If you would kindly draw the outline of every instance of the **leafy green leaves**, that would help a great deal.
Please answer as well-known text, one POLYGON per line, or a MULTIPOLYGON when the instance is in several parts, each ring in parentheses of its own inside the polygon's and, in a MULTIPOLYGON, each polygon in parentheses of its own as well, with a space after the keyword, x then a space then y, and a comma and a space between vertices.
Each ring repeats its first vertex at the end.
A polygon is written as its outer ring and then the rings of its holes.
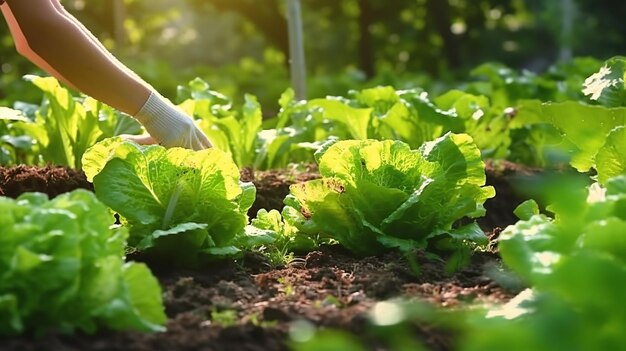
POLYGON ((450 131, 460 132, 462 128, 462 122, 454 114, 440 109, 428 99, 428 94, 421 89, 407 90, 397 90, 388 86, 382 86, 349 93, 350 98, 327 97, 326 99, 318 99, 308 102, 309 108, 321 108, 324 118, 342 126, 338 129, 347 131, 347 139, 356 139, 399 140, 407 143, 415 149, 425 142, 432 140, 450 131))
POLYGON ((159 285, 146 266, 138 263, 123 263, 124 247, 128 232, 123 228, 110 229, 111 217, 107 207, 98 201, 92 193, 82 190, 78 190, 50 200, 43 194, 33 193, 24 194, 16 200, 0 197, 0 220, 5 228, 0 234, 0 335, 14 334, 29 331, 43 332, 49 328, 69 332, 78 329, 92 333, 99 327, 127 330, 160 331, 165 320, 159 285))
POLYGON ((626 57, 615 57, 606 61, 599 71, 590 76, 585 80, 584 85, 583 93, 588 96, 590 100, 597 101, 601 104, 608 107, 615 107, 626 106, 626 86, 623 84, 626 76, 626 57))
POLYGON ((625 222, 623 211, 626 200, 626 193, 620 192, 626 182, 626 177, 620 176, 609 181, 611 191, 595 186, 589 189, 593 190, 588 197, 575 196, 563 197, 550 206, 550 210, 555 212, 555 219, 537 213, 518 223, 505 229, 500 237, 500 250, 504 260, 508 264, 519 274, 532 281, 536 281, 538 272, 548 273, 557 266, 558 261, 567 255, 581 251, 603 251, 603 255, 615 251, 614 258, 621 260, 626 246, 621 244, 625 222))
POLYGON ((527 101, 520 106, 519 119, 528 123, 535 121, 546 122, 556 127, 574 147, 571 164, 580 171, 586 171, 595 165, 595 156, 604 144, 607 136, 613 129, 626 123, 626 108, 615 108, 611 109, 601 106, 593 106, 571 101, 560 103, 541 103, 537 101, 527 101))
MULTIPOLYGON (((620 176, 607 181, 607 188, 591 187, 588 197, 573 196, 559 199, 549 207, 555 214, 554 219, 536 212, 524 210, 526 219, 506 228, 500 235, 500 252, 505 264, 532 286, 534 293, 523 301, 513 301, 502 309, 510 311, 524 307, 523 312, 508 323, 499 318, 492 318, 488 323, 504 334, 504 338, 486 337, 476 330, 468 334, 467 342, 475 344, 470 350, 497 350, 496 345, 504 345, 504 340, 525 335, 524 346, 542 350, 578 348, 582 350, 599 348, 604 349, 619 347, 623 342, 623 337, 618 331, 626 321, 626 310, 620 308, 626 277, 626 236, 626 177, 620 176), (574 338, 574 342, 544 333, 545 328, 562 325, 567 323, 567 334, 574 338), (491 346, 485 343, 489 339, 491 346), (576 208, 575 215, 571 213, 576 208)), ((528 209, 535 206, 527 203, 523 206, 528 209)))
POLYGON ((179 87, 179 97, 184 97, 185 101, 181 104, 181 108, 190 114, 200 118, 200 125, 216 148, 230 154, 238 166, 242 167, 255 165, 257 156, 257 135, 260 131, 263 119, 261 108, 256 98, 251 95, 246 95, 241 111, 232 111, 230 101, 224 96, 210 89, 209 85, 201 79, 197 78, 186 87, 179 87))
POLYGON ((216 251, 211 249, 228 247, 236 235, 242 233, 248 220, 247 213, 255 198, 256 188, 250 183, 239 182, 239 170, 228 154, 214 148, 196 152, 179 148, 165 149, 159 146, 142 147, 133 143, 112 139, 96 145, 85 156, 85 172, 89 179, 93 178, 94 187, 98 198, 122 216, 130 231, 129 245, 136 247, 158 256, 175 257, 181 265, 195 266, 201 256, 209 256, 216 251))
POLYGON ((33 147, 33 138, 18 131, 14 127, 15 123, 28 123, 31 121, 20 111, 4 107, 0 107, 0 165, 6 165, 33 162, 22 154, 28 154, 33 147))
POLYGON ((122 133, 136 132, 140 130, 137 122, 110 109, 92 98, 76 98, 53 77, 25 76, 30 81, 44 93, 44 101, 35 113, 34 120, 24 120, 14 123, 14 128, 36 141, 36 148, 32 149, 37 152, 42 160, 48 163, 76 168, 80 168, 82 155, 92 145, 103 138, 122 133))
POLYGON ((596 155, 596 167, 598 174, 598 179, 600 183, 605 184, 609 179, 622 174, 626 174, 626 128, 623 126, 619 126, 612 130, 606 139, 604 146, 600 149, 596 155))
POLYGON ((419 150, 411 150, 407 144, 396 141, 340 141, 327 144, 316 154, 322 179, 293 185, 285 202, 287 206, 283 212, 286 220, 304 233, 332 238, 348 248, 360 254, 369 254, 379 252, 385 248, 396 247, 406 249, 426 247, 428 239, 445 234, 458 242, 465 240, 484 243, 484 239, 473 235, 475 227, 464 231, 453 227, 456 221, 464 217, 477 217, 484 214, 483 202, 494 195, 493 187, 485 187, 484 165, 480 157, 480 153, 467 135, 448 134, 432 142, 424 144, 419 150))

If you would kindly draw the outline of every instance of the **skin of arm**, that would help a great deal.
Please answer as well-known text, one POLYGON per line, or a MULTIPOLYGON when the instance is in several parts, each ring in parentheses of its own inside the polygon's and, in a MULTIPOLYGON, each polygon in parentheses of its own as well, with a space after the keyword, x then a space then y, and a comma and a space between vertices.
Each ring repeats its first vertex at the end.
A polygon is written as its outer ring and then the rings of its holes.
POLYGON ((7 0, 2 6, 2 11, 9 24, 16 41, 16 46, 26 55, 43 69, 82 92, 115 108, 130 115, 135 115, 145 102, 153 89, 113 57, 93 36, 84 26, 64 10, 57 0, 7 0))
POLYGON ((6 19, 9 29, 14 40, 17 52, 28 59, 41 69, 46 72, 54 76, 65 84, 75 89, 75 87, 40 57, 29 47, 27 41, 22 32, 14 16, 6 3, 4 3, 0 6, 0 10, 6 19))
POLYGON ((112 55, 110 51, 106 48, 104 46, 84 25, 63 7, 59 0, 51 0, 54 6, 60 14, 67 18, 79 27, 82 31, 91 41, 95 45, 99 48, 102 54, 107 55, 109 59, 117 63, 120 68, 125 70, 129 74, 136 78, 136 79, 141 80, 141 78, 135 74, 132 70, 128 69, 125 65, 118 61, 116 57, 112 55))

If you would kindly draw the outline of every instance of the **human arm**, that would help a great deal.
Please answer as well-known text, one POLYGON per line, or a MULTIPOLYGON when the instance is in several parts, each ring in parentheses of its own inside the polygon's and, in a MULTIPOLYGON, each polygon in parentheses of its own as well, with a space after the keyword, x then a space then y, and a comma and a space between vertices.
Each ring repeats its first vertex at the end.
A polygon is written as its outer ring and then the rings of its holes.
POLYGON ((16 27, 11 34, 21 36, 29 50, 36 54, 43 63, 41 67, 61 80, 67 82, 78 90, 90 96, 134 117, 141 123, 155 140, 167 147, 180 146, 193 149, 203 149, 211 146, 207 137, 194 125, 193 120, 160 95, 148 84, 115 59, 74 17, 68 15, 56 0, 7 0, 1 9, 10 25, 11 17, 16 27))
POLYGON ((38 67, 44 71, 49 73, 54 76, 65 84, 75 89, 76 89, 72 84, 33 51, 29 46, 27 41, 13 14, 6 3, 4 1, 0 0, 0 10, 5 18, 9 27, 10 32, 14 40, 16 49, 18 53, 27 58, 38 67))

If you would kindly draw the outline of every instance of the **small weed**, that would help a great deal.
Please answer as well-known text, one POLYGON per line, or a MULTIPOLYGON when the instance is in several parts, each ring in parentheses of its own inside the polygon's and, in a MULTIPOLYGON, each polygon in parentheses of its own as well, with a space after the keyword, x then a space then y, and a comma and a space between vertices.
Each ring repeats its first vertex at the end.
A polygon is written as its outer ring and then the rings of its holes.
POLYGON ((210 315, 210 320, 211 318, 212 323, 224 327, 228 327, 232 326, 237 325, 238 321, 238 316, 237 311, 229 309, 218 311, 215 309, 213 309, 210 315))
POLYGON ((268 259, 270 267, 273 269, 287 265, 295 259, 293 252, 287 252, 285 247, 284 251, 277 248, 273 248, 269 250, 262 250, 261 253, 268 259))
POLYGON ((322 300, 318 300, 314 303, 316 308, 320 308, 330 306, 334 306, 338 308, 342 308, 343 304, 338 298, 332 295, 328 295, 322 300))
POLYGON ((278 321, 261 321, 259 318, 259 313, 254 313, 248 316, 249 320, 250 323, 255 326, 265 328, 270 328, 275 327, 278 325, 278 321))
POLYGON ((279 278, 278 281, 282 286, 283 288, 283 292, 287 297, 292 296, 294 296, 296 292, 294 285, 286 280, 286 278, 279 278))

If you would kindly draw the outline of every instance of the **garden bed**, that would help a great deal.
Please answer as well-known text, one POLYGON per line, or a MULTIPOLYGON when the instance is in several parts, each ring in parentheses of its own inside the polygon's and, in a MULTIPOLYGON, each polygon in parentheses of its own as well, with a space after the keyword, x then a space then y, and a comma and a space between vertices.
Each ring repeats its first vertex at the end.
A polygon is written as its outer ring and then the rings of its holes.
MULTIPOLYGON (((290 325, 303 319, 320 326, 344 329, 359 335, 366 329, 366 312, 376 302, 396 297, 419 298, 449 309, 468 304, 489 304, 505 302, 517 293, 498 284, 491 275, 501 267, 496 250, 473 255, 470 265, 452 275, 446 274, 444 264, 417 253, 415 258, 419 265, 419 274, 412 269, 405 257, 397 253, 389 253, 382 256, 359 258, 340 248, 327 246, 315 251, 298 255, 286 266, 273 267, 263 256, 248 253, 242 260, 216 264, 199 271, 169 270, 159 265, 150 265, 163 287, 164 301, 168 317, 167 332, 152 335, 128 332, 101 332, 95 335, 64 335, 50 334, 37 338, 30 336, 0 340, 1 350, 229 350, 288 350, 290 325)), ((81 172, 55 167, 21 167, 6 169, 0 168, 0 195, 15 197, 24 191, 41 191, 53 196, 78 188, 92 189, 81 172)), ((487 162, 487 184, 496 187, 497 197, 486 202, 487 216, 478 222, 493 240, 502 228, 516 220, 511 211, 523 200, 513 185, 518 178, 535 172, 509 163, 494 164, 487 162)), ((257 199, 250 212, 252 216, 259 208, 280 209, 290 184, 318 177, 314 166, 302 170, 260 172, 242 171, 242 179, 254 182, 257 187, 257 199)), ((416 333, 432 350, 451 350, 454 342, 453 334, 424 325, 416 327, 416 333)), ((377 344, 376 339, 369 343, 375 350, 377 344)))

